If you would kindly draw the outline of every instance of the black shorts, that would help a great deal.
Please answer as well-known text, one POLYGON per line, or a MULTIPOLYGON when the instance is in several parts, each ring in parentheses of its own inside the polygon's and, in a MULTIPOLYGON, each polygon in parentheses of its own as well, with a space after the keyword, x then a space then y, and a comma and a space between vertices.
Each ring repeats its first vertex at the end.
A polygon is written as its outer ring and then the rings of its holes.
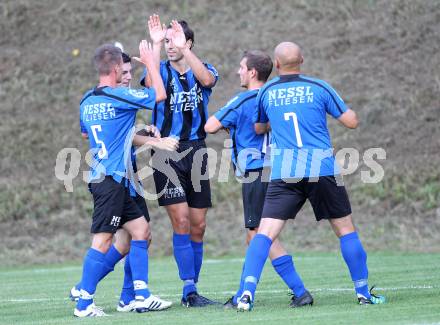
POLYGON ((143 214, 147 222, 150 222, 150 218, 148 210, 146 203, 145 198, 137 193, 136 192, 136 196, 131 198, 135 201, 135 202, 138 207, 143 214))
POLYGON ((242 195, 244 214, 244 220, 245 228, 252 230, 259 226, 263 210, 264 202, 266 193, 268 186, 268 182, 262 182, 262 169, 258 170, 252 171, 247 171, 244 176, 245 178, 249 177, 249 173, 258 173, 258 177, 254 181, 249 183, 245 182, 242 185, 242 195))
POLYGON ((207 208, 212 206, 210 184, 209 179, 201 179, 200 175, 207 175, 208 157, 204 140, 195 140, 191 141, 180 142, 177 152, 170 153, 170 152, 159 151, 153 152, 152 162, 154 170, 153 174, 159 206, 165 206, 185 202, 192 208, 207 208))
POLYGON ((94 204, 93 221, 92 219, 91 233, 114 233, 127 222, 143 216, 143 212, 136 203, 133 197, 131 197, 128 188, 117 182, 110 176, 106 176, 102 182, 89 184, 90 190, 93 196, 94 204))
POLYGON ((324 219, 331 219, 344 217, 351 214, 351 207, 346 189, 343 185, 339 186, 336 181, 335 176, 322 176, 317 180, 311 181, 307 178, 300 180, 296 183, 287 183, 281 180, 274 180, 270 182, 267 190, 263 212, 263 218, 272 218, 285 220, 294 218, 308 198, 311 204, 317 221, 324 219))

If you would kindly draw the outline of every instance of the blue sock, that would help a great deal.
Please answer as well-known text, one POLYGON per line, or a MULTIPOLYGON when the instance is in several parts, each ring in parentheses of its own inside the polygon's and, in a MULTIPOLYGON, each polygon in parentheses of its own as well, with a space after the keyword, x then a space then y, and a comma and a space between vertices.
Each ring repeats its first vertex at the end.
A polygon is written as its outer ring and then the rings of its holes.
POLYGON ((244 274, 245 264, 243 263, 241 275, 239 288, 235 295, 233 297, 233 303, 236 304, 238 303, 238 300, 241 296, 243 292, 244 282, 244 274))
POLYGON ((96 290, 97 285, 100 279, 101 275, 104 271, 105 267, 105 255, 97 250, 90 248, 87 253, 84 259, 83 265, 83 269, 81 285, 81 294, 76 307, 80 310, 85 310, 93 301, 93 296, 96 290))
POLYGON ((135 294, 136 297, 140 296, 144 298, 148 298, 151 294, 148 288, 148 242, 145 240, 132 240, 129 255, 129 261, 131 269, 132 275, 135 294))
POLYGON ((370 294, 368 288, 368 273, 367 262, 367 255, 362 246, 357 233, 354 232, 340 237, 340 246, 342 255, 349 269, 356 293, 361 295, 367 298, 370 298, 370 294))
POLYGON ((288 255, 284 255, 277 258, 272 261, 272 264, 275 270, 278 274, 283 280, 290 289, 292 290, 296 297, 300 297, 304 294, 306 290, 302 281, 294 266, 292 256, 288 255))
POLYGON ((177 265, 179 272, 180 279, 184 281, 183 294, 183 298, 186 298, 189 293, 197 291, 196 286, 194 281, 195 277, 194 262, 194 252, 190 240, 190 234, 179 234, 173 233, 173 245, 174 255, 177 265))
MULTIPOLYGON (((111 245, 111 246, 107 253, 105 254, 104 265, 105 266, 101 275, 100 276, 99 281, 103 279, 106 275, 114 270, 114 266, 124 257, 117 250, 114 245, 111 245)), ((78 290, 82 289, 81 288, 82 284, 81 285, 82 280, 74 287, 78 290)))
POLYGON ((191 241, 191 245, 193 249, 194 257, 194 266, 195 274, 194 283, 198 283, 199 276, 203 261, 203 242, 197 242, 191 241))
POLYGON ((124 270, 124 276, 123 285, 121 293, 120 300, 124 302, 124 304, 129 304, 130 302, 131 301, 135 299, 135 294, 134 290, 132 274, 130 264, 129 255, 127 255, 125 259, 124 270))
POLYGON ((256 288, 269 253, 270 248, 272 244, 272 240, 268 237, 261 234, 257 234, 251 241, 246 254, 245 264, 244 271, 244 284, 243 291, 249 291, 252 295, 252 299, 254 300, 256 288))
POLYGON ((104 263, 105 267, 105 269, 101 276, 100 280, 104 278, 107 274, 113 271, 115 266, 123 257, 115 247, 113 244, 110 248, 105 255, 104 263))

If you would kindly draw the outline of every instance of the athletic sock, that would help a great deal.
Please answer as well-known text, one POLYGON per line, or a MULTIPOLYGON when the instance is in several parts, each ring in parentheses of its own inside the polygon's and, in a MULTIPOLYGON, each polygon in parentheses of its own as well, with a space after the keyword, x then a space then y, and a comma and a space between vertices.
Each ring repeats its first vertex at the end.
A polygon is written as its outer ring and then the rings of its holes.
POLYGON ((105 269, 101 276, 100 280, 104 278, 107 274, 113 271, 115 266, 123 257, 119 252, 113 244, 110 248, 105 255, 104 263, 105 267, 105 269))
POLYGON ((367 256, 366 252, 363 248, 358 236, 357 232, 354 232, 340 237, 340 246, 342 255, 347 265, 351 275, 352 280, 354 284, 355 289, 357 296, 361 295, 369 299, 370 295, 368 288, 368 279, 367 256))
POLYGON ((127 255, 125 259, 124 270, 124 274, 123 285, 121 293, 120 300, 125 304, 129 304, 131 301, 135 299, 135 294, 134 290, 132 274, 131 270, 130 263, 129 255, 127 255))
POLYGON ((254 300, 256 288, 262 272, 266 260, 269 254, 269 251, 272 244, 272 240, 269 237, 262 234, 257 234, 251 241, 246 254, 244 272, 244 282, 243 291, 249 291, 252 295, 252 300, 254 300))
POLYGON ((184 282, 183 291, 183 298, 187 299, 186 298, 189 293, 197 291, 194 279, 195 279, 194 260, 194 252, 190 240, 190 234, 179 234, 173 233, 173 247, 174 255, 179 272, 180 279, 184 282))
MULTIPOLYGON (((122 256, 115 247, 114 245, 111 245, 110 249, 105 253, 104 262, 104 268, 102 271, 102 273, 99 278, 99 281, 103 279, 106 275, 114 270, 114 266, 123 258, 123 254, 122 256)), ((80 290, 82 286, 82 280, 74 287, 78 290, 80 290)))
POLYGON ((290 255, 285 255, 277 258, 272 261, 272 264, 275 270, 278 274, 283 280, 290 289, 292 290, 296 297, 300 297, 304 294, 306 290, 302 281, 294 266, 292 256, 290 255))
POLYGON ((96 288, 101 276, 105 269, 105 255, 97 250, 90 248, 86 254, 83 264, 83 269, 81 285, 80 296, 76 306, 77 310, 85 310, 93 301, 93 295, 95 294, 96 288))
POLYGON ((236 304, 238 303, 238 300, 241 296, 243 292, 244 282, 244 274, 245 264, 243 263, 241 275, 239 288, 235 295, 234 295, 232 299, 233 299, 233 303, 236 304))
POLYGON ((197 242, 191 241, 191 245, 193 250, 194 258, 194 268, 195 274, 194 283, 198 283, 200 271, 202 266, 203 260, 203 242, 197 242))
POLYGON ((131 269, 133 281, 135 296, 136 298, 141 297, 145 299, 149 297, 151 294, 148 288, 148 242, 145 240, 132 240, 129 255, 129 261, 131 269))

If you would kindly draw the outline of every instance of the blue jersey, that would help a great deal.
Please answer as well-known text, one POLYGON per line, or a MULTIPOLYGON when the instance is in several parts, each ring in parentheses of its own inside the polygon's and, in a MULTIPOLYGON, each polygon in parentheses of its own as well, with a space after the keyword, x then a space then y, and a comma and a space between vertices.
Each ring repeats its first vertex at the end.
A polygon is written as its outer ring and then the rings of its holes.
MULTIPOLYGON (((153 111, 152 122, 160 131, 162 137, 173 136, 178 138, 182 141, 204 139, 206 135, 204 128, 208 114, 208 104, 212 89, 204 87, 200 84, 193 74, 192 70, 188 70, 185 74, 181 74, 172 67, 169 61, 161 61, 160 66, 160 73, 166 89, 167 96, 166 100, 157 104, 153 111)), ((212 65, 204 63, 206 67, 218 81, 218 73, 212 65)), ((145 86, 146 69, 141 79, 141 84, 145 86)))
POLYGON ((93 155, 93 160, 91 168, 90 181, 99 179, 104 175, 112 176, 115 181, 120 182, 126 175, 126 167, 132 153, 132 137, 137 110, 142 109, 153 108, 155 104, 155 93, 153 89, 147 88, 140 90, 136 90, 123 87, 114 88, 108 87, 101 87, 92 89, 86 93, 80 103, 80 118, 81 132, 89 134, 89 142, 93 155))
POLYGON ((215 113, 215 117, 219 120, 222 126, 229 129, 232 142, 232 159, 238 175, 242 175, 246 171, 263 168, 264 162, 264 157, 265 135, 259 135, 255 133, 253 121, 253 117, 256 107, 256 98, 259 90, 250 90, 239 94, 230 100, 225 106, 215 113))
POLYGON ((327 124, 326 113, 337 119, 348 109, 344 102, 332 87, 324 81, 297 74, 278 76, 266 84, 260 91, 257 98, 257 108, 254 115, 254 122, 261 123, 271 122, 273 146, 271 151, 272 171, 271 179, 281 179, 326 176, 340 174, 339 169, 335 161, 327 124))

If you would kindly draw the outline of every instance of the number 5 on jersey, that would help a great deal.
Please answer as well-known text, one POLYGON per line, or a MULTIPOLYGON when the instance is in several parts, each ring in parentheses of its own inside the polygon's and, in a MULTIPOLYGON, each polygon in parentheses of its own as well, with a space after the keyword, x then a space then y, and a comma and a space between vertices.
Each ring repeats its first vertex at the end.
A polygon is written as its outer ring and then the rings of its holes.
POLYGON ((97 135, 97 131, 101 132, 102 130, 102 129, 101 125, 92 125, 91 128, 94 139, 96 143, 96 144, 101 146, 101 148, 98 153, 98 157, 101 159, 102 159, 107 156, 107 150, 105 145, 103 141, 99 140, 97 135))
POLYGON ((300 149, 303 145, 299 129, 298 121, 297 116, 294 112, 287 112, 283 114, 286 122, 287 121, 292 117, 295 131, 295 135, 297 140, 297 144, 300 149))

